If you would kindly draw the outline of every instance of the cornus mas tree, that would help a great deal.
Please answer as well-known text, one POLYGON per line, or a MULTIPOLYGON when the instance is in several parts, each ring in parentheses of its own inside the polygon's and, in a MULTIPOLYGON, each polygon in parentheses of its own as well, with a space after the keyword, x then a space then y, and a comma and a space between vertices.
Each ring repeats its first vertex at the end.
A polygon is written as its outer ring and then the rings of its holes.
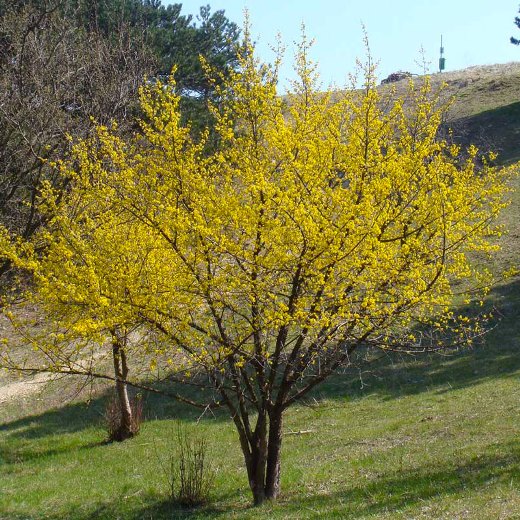
MULTIPOLYGON (((50 218, 49 227, 38 232, 31 244, 9 241, 5 232, 0 237, 3 256, 18 267, 32 272, 37 291, 25 294, 26 300, 36 305, 47 319, 43 324, 40 313, 21 317, 6 304, 4 312, 11 320, 20 337, 16 343, 24 342, 30 349, 27 359, 23 356, 12 357, 8 347, 1 358, 3 366, 20 370, 103 377, 114 381, 118 406, 118 424, 111 433, 113 440, 122 441, 136 434, 138 429, 128 392, 127 383, 130 379, 130 360, 138 355, 141 361, 143 352, 139 347, 146 336, 137 313, 128 308, 122 308, 120 303, 125 297, 125 287, 136 286, 140 271, 141 255, 153 255, 153 247, 143 236, 139 237, 139 249, 133 249, 136 229, 122 215, 113 209, 104 189, 88 191, 87 185, 94 180, 72 175, 67 178, 74 183, 74 191, 64 195, 47 183, 44 188, 41 210, 43 215, 50 218), (108 356, 112 370, 100 371, 100 366, 108 356), (55 203, 64 197, 60 207, 55 203), (117 242, 114 235, 117 229, 117 242)), ((79 146, 75 153, 81 154, 79 146)))
POLYGON ((435 350, 468 342, 483 331, 480 322, 453 313, 454 286, 467 288, 467 296, 492 282, 490 274, 470 264, 470 253, 495 251, 489 240, 500 232, 492 224, 504 203, 506 172, 485 164, 477 168, 477 150, 471 147, 464 153, 438 136, 444 108, 425 78, 419 85, 410 82, 405 101, 392 94, 383 99, 376 88, 372 69, 366 71, 364 89, 350 92, 318 92, 314 65, 308 61, 306 44, 301 44, 295 66, 299 78, 285 98, 276 95, 277 70, 258 63, 246 34, 239 67, 219 89, 220 106, 213 108, 219 147, 206 147, 204 137, 193 143, 189 128, 181 126, 175 84, 150 86, 142 90, 143 132, 129 143, 118 139, 109 129, 99 128, 95 139, 78 144, 74 163, 60 165, 70 180, 70 193, 58 200, 49 189, 42 199, 55 215, 43 237, 46 253, 31 259, 37 300, 53 317, 73 324, 74 332, 87 339, 116 326, 138 322, 155 337, 151 347, 144 336, 140 348, 171 366, 172 378, 210 389, 213 403, 227 407, 236 426, 255 503, 276 498, 280 491, 280 461, 284 412, 341 367, 353 363, 356 353, 371 348, 412 352, 435 350))

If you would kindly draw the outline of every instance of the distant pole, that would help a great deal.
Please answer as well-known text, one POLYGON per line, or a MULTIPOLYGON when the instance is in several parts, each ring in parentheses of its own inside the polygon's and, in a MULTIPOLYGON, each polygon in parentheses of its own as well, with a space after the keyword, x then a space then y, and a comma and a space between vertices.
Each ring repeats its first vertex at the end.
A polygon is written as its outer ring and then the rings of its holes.
POLYGON ((445 68, 445 59, 444 54, 443 39, 441 34, 440 58, 439 59, 439 73, 443 73, 442 72, 445 68))

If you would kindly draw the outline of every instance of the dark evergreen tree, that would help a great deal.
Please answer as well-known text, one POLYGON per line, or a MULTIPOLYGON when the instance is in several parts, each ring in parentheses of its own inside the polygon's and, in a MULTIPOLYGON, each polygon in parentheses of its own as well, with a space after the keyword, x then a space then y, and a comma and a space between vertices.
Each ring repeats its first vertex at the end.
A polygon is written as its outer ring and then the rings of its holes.
MULTIPOLYGON (((62 189, 51 166, 52 161, 65 156, 70 146, 68 135, 83 137, 89 132, 91 116, 104 125, 116 120, 122 132, 132 131, 137 108, 138 89, 145 76, 153 72, 151 55, 136 37, 120 31, 118 38, 109 40, 100 33, 80 30, 54 6, 29 4, 17 9, 6 9, 0 20, 0 46, 2 51, 0 61, 0 223, 15 235, 29 237, 41 224, 36 205, 42 181, 49 181, 58 189, 62 189)), ((0 275, 9 266, 4 262, 0 262, 0 275)))
POLYGON ((58 10, 69 23, 88 32, 98 32, 110 39, 117 39, 122 31, 142 40, 156 58, 155 74, 159 76, 169 74, 173 66, 177 66, 176 79, 178 87, 183 95, 207 98, 211 96, 213 88, 202 69, 199 57, 204 56, 208 63, 221 74, 237 65, 237 54, 236 49, 240 31, 237 25, 229 20, 222 10, 212 13, 209 5, 202 6, 197 16, 181 14, 182 4, 162 5, 160 0, 0 0, 0 17, 5 15, 8 11, 18 11, 30 5, 35 8, 35 16, 58 10))
MULTIPOLYGON (((520 45, 520 39, 517 39, 513 37, 510 38, 511 43, 516 45, 520 45)), ((520 29, 520 17, 518 16, 516 16, 514 21, 515 25, 520 29)), ((519 9, 519 15, 520 13, 520 7, 519 9)))

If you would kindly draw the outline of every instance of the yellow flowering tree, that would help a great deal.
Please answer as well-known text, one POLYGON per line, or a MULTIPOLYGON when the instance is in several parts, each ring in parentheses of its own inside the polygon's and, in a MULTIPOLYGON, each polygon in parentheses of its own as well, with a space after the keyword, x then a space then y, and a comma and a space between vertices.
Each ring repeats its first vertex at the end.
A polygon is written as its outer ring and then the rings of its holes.
MULTIPOLYGON (((128 384, 147 389, 142 381, 130 374, 132 361, 135 367, 154 364, 157 336, 144 326, 146 317, 140 309, 166 305, 156 284, 164 278, 175 285, 173 264, 163 262, 163 252, 154 235, 132 212, 142 217, 142 201, 132 178, 148 169, 152 156, 161 154, 151 149, 155 142, 145 122, 143 134, 134 145, 126 143, 117 136, 117 127, 97 126, 95 135, 75 145, 72 160, 54 164, 55 170, 71 188, 64 192, 56 189, 49 183, 43 183, 38 209, 48 222, 29 242, 14 239, 0 226, 0 259, 8 259, 23 271, 31 273, 35 289, 24 293, 25 300, 35 305, 45 318, 44 324, 38 312, 35 325, 33 316, 19 317, 5 299, 4 311, 31 352, 27 357, 10 356, 10 344, 1 357, 1 365, 14 370, 67 374, 114 380, 120 423, 111 433, 112 440, 122 441, 135 435, 138 429, 128 392, 128 384), (108 352, 113 370, 100 369, 108 352), (144 146, 146 153, 138 152, 144 146)), ((175 138, 187 140, 189 129, 179 127, 179 97, 172 98, 171 114, 177 126, 175 138)), ((141 94, 145 116, 154 117, 153 107, 146 102, 160 87, 150 87, 141 94)), ((160 159, 165 164, 172 160, 167 151, 160 159)), ((189 167, 188 154, 184 148, 181 155, 189 167)), ((151 178, 160 172, 155 169, 151 178)))
POLYGON ((479 321, 457 316, 453 311, 455 284, 470 297, 475 288, 489 286, 492 276, 470 262, 471 253, 496 250, 489 240, 499 233, 492 222, 504 204, 506 172, 478 162, 475 147, 463 152, 439 137, 439 127, 445 109, 425 78, 418 86, 411 81, 405 98, 380 97, 371 70, 367 70, 362 92, 319 92, 313 64, 307 59, 307 45, 301 45, 295 66, 299 78, 285 98, 276 94, 277 71, 259 63, 247 38, 238 68, 219 90, 220 106, 213 107, 219 146, 206 147, 204 135, 194 143, 188 128, 181 125, 174 85, 152 85, 142 90, 143 130, 131 143, 118 140, 109 129, 99 128, 96 140, 78 144, 74 163, 61 165, 71 182, 70 194, 58 200, 49 192, 42 197, 56 215, 45 233, 46 253, 34 262, 36 297, 51 315, 65 321, 79 335, 89 340, 101 332, 137 323, 154 336, 153 349, 144 336, 141 348, 170 366, 174 378, 211 389, 213 402, 227 407, 236 426, 255 503, 276 498, 280 491, 280 459, 284 411, 341 367, 350 364, 358 351, 374 348, 412 352, 440 349, 470 341, 482 332, 479 321))
MULTIPOLYGON (((4 243, 3 256, 8 258, 23 271, 31 271, 37 291, 28 291, 25 295, 27 301, 35 304, 46 320, 42 323, 39 313, 35 316, 15 312, 7 302, 4 311, 20 335, 17 343, 30 347, 28 358, 10 356, 10 347, 2 354, 2 364, 9 368, 28 371, 44 371, 92 376, 97 361, 102 363, 108 353, 114 369, 105 376, 115 381, 119 425, 111 432, 112 439, 121 441, 137 433, 138 425, 134 419, 126 382, 129 378, 129 359, 133 344, 132 337, 143 333, 137 315, 121 305, 121 293, 130 282, 139 276, 140 254, 146 255, 149 244, 142 244, 142 249, 131 249, 134 230, 127 222, 121 228, 121 215, 112 211, 107 187, 95 193, 97 199, 93 199, 81 174, 69 176, 69 172, 63 171, 74 185, 74 190, 68 193, 60 193, 47 184, 43 188, 41 212, 50 219, 47 227, 36 233, 31 244, 4 243), (113 233, 117 228, 119 241, 115 242, 113 233), (19 255, 13 255, 16 248, 19 255)), ((81 157, 82 147, 78 147, 75 152, 81 157)), ((14 302, 21 300, 19 294, 14 302)))

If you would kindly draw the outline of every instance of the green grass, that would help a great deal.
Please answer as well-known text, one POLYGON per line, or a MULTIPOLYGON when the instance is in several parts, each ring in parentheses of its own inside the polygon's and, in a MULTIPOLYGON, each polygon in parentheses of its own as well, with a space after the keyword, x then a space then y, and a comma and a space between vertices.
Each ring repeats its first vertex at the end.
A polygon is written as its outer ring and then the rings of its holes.
MULTIPOLYGON (((43 393, 19 398, 16 402, 0 403, 0 519, 49 519, 53 520, 211 518, 234 519, 262 519, 343 518, 364 519, 454 518, 491 519, 520 518, 520 279, 511 280, 493 290, 488 303, 496 305, 504 318, 477 348, 446 357, 406 358, 383 358, 362 372, 341 374, 324 384, 312 398, 288 410, 286 415, 282 473, 282 496, 278 502, 253 509, 238 441, 232 422, 222 413, 200 417, 197 411, 154 396, 146 397, 147 418, 138 437, 121 444, 104 444, 105 433, 101 425, 105 387, 98 383, 87 405, 88 391, 64 404, 64 396, 74 396, 75 385, 67 380, 49 383, 43 393), (159 461, 174 446, 176 420, 182 421, 190 430, 208 439, 211 459, 218 472, 209 504, 197 509, 185 510, 167 501, 167 484, 159 461)), ((504 163, 518 158, 519 103, 505 92, 491 91, 502 102, 494 107, 491 101, 478 112, 474 96, 464 116, 469 133, 483 127, 495 143, 502 143, 504 163)), ((494 260, 498 268, 518 260, 520 233, 520 191, 502 219, 511 232, 503 244, 503 252, 494 260)), ((477 79, 468 85, 479 93, 477 79)))
MULTIPOLYGON (((225 417, 205 418, 196 423, 196 414, 172 403, 148 403, 149 412, 160 411, 159 417, 145 422, 140 436, 122 444, 103 444, 104 432, 98 425, 103 400, 95 399, 88 407, 81 402, 35 415, 5 410, 12 417, 0 427, 0 518, 26 519, 165 518, 512 518, 520 508, 520 419, 518 409, 520 394, 520 362, 518 338, 510 338, 516 326, 513 309, 489 339, 486 346, 446 359, 405 360, 380 363, 367 374, 338 376, 323 387, 315 400, 288 410, 285 431, 312 431, 302 435, 287 435, 284 441, 283 494, 279 503, 252 509, 246 477, 233 426, 225 417), (175 443, 174 417, 179 417, 211 442, 211 457, 218 470, 211 506, 188 512, 169 504, 159 459, 175 443)), ((520 302, 518 283, 506 288, 516 307, 520 302)), ((31 409, 32 401, 25 401, 25 409, 31 409)))
POLYGON ((517 319, 520 302, 520 281, 516 280, 496 289, 491 298, 504 314, 501 324, 487 337, 485 345, 445 358, 383 359, 362 374, 342 374, 327 382, 313 398, 287 411, 285 432, 312 431, 301 435, 285 435, 283 453, 282 496, 278 503, 251 508, 246 476, 233 424, 222 414, 197 421, 199 412, 153 396, 147 399, 148 418, 139 437, 121 444, 103 444, 105 434, 100 424, 104 400, 101 395, 87 404, 80 400, 46 411, 46 398, 53 400, 67 382, 51 383, 44 396, 37 395, 1 408, 0 445, 0 519, 69 519, 266 518, 473 518, 478 519, 513 518, 520 509, 520 342, 517 319), (211 458, 218 471, 209 506, 186 511, 168 502, 166 483, 159 460, 175 444, 175 417, 209 440, 211 458))

